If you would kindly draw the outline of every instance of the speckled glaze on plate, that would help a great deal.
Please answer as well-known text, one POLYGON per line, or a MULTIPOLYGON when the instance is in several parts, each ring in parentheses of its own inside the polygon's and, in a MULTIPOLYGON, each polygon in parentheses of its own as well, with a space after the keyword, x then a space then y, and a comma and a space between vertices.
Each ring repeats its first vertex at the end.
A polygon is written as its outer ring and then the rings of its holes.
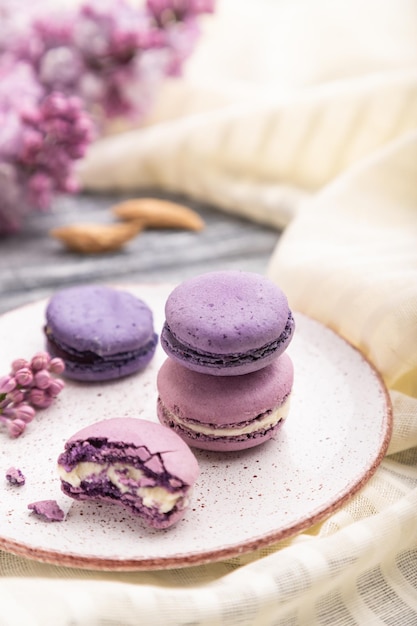
MULTIPOLYGON (((392 412, 388 394, 380 377, 363 356, 331 330, 300 314, 296 314, 296 331, 288 352, 294 361, 295 379, 289 416, 274 438, 261 446, 241 452, 217 453, 194 450, 201 470, 189 508, 183 520, 169 529, 156 531, 145 527, 142 521, 117 506, 72 501, 61 492, 55 462, 66 441, 74 432, 94 421, 117 416, 134 416, 156 421, 156 373, 166 356, 159 345, 153 360, 145 371, 115 382, 85 384, 69 381, 53 406, 38 414, 23 436, 13 441, 0 429, 0 549, 53 564, 108 570, 139 570, 189 566, 228 558, 269 545, 299 532, 324 519, 343 504, 370 479, 384 456, 392 431, 392 412), (29 502, 54 498, 67 514, 64 522, 49 523, 36 517, 26 508, 29 502), (19 487, 9 485, 4 476, 11 465, 20 468, 26 477, 26 485, 19 487)), ((44 346, 42 330, 46 301, 42 300, 0 316, 0 375, 8 372, 11 361, 19 356, 30 357, 44 346)), ((155 328, 158 334, 163 325, 165 300, 172 289, 171 285, 122 286, 147 302, 154 312, 155 328)))

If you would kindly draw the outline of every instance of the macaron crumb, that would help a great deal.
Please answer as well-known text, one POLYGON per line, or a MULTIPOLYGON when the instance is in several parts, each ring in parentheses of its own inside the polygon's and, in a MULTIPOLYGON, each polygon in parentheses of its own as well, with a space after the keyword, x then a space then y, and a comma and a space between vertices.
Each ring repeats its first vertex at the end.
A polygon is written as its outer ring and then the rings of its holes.
POLYGON ((28 508, 36 515, 48 522, 64 521, 65 516, 64 511, 59 507, 58 503, 54 500, 42 500, 44 501, 39 501, 28 504, 28 508))
POLYGON ((5 476, 7 481, 12 485, 15 486, 20 486, 24 485, 26 480, 24 475, 20 469, 14 467, 10 467, 6 472, 5 476))

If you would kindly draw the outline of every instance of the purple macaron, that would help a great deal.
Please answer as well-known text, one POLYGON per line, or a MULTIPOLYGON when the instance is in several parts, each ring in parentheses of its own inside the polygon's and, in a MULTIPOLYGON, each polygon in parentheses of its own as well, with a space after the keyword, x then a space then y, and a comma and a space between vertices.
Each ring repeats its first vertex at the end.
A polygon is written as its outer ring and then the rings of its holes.
POLYGON ((66 442, 65 449, 58 458, 58 467, 63 493, 77 500, 111 502, 125 507, 151 527, 159 529, 167 528, 182 518, 189 504, 192 490, 199 474, 199 468, 196 458, 188 446, 176 433, 160 424, 140 419, 123 417, 103 420, 86 427, 75 434, 66 442))
POLYGON ((288 347, 294 332, 294 319, 285 294, 276 284, 260 274, 248 272, 230 270, 205 273, 185 281, 175 288, 168 297, 165 308, 165 323, 161 335, 161 344, 168 356, 184 366, 197 372, 221 376, 241 375, 258 370, 273 362, 288 347))
POLYGON ((153 314, 148 305, 129 292, 105 286, 89 285, 65 288, 55 293, 50 299, 46 309, 46 321, 45 332, 47 340, 47 350, 52 356, 62 358, 65 364, 65 377, 81 381, 101 381, 117 379, 144 369, 152 358, 155 352, 158 339, 153 326, 153 314))
POLYGON ((280 425, 288 414, 294 375, 293 365, 290 357, 285 352, 265 368, 249 374, 232 377, 221 377, 198 373, 183 367, 171 359, 166 359, 158 373, 157 382, 158 391, 157 412, 160 422, 173 430, 189 445, 197 448, 225 452, 245 449, 256 446, 272 438, 280 425))

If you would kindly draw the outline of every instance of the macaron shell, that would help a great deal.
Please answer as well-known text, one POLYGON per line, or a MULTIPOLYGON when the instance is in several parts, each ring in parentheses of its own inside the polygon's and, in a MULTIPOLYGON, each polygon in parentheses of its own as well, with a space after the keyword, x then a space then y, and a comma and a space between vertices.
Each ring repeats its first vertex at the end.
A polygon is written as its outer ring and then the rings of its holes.
POLYGON ((167 300, 165 308, 165 317, 170 330, 178 340, 198 350, 214 354, 240 354, 262 347, 276 340, 285 329, 290 314, 286 296, 277 285, 260 274, 237 271, 221 271, 202 274, 183 282, 173 290, 167 300))
POLYGON ((192 485, 199 475, 199 468, 196 458, 185 442, 174 432, 159 423, 130 417, 117 417, 93 423, 77 432, 69 438, 65 445, 67 451, 73 446, 84 441, 93 440, 104 441, 109 444, 123 444, 129 451, 129 456, 143 458, 143 448, 150 455, 162 454, 166 471, 179 478, 187 484, 192 485))
POLYGON ((180 366, 171 359, 166 359, 158 372, 157 387, 163 405, 171 412, 183 419, 191 419, 203 424, 222 426, 235 424, 254 419, 262 413, 280 406, 291 392, 294 376, 293 364, 288 354, 284 353, 270 365, 251 374, 231 377, 218 377, 199 373, 180 366))
POLYGON ((184 351, 170 335, 165 326, 162 330, 160 340, 165 353, 173 360, 182 366, 193 371, 203 374, 219 377, 231 377, 243 375, 258 371, 274 362, 286 349, 291 341, 294 330, 294 320, 290 313, 289 325, 290 331, 272 346, 268 346, 242 355, 232 355, 232 358, 222 355, 218 355, 209 362, 204 354, 191 351, 184 351))
POLYGON ((132 351, 137 349, 151 340, 153 333, 153 313, 145 303, 128 292, 104 286, 94 286, 86 285, 63 289, 55 293, 51 298, 46 309, 46 318, 48 331, 59 343, 70 346, 80 352, 91 352, 100 356, 104 356, 132 351))

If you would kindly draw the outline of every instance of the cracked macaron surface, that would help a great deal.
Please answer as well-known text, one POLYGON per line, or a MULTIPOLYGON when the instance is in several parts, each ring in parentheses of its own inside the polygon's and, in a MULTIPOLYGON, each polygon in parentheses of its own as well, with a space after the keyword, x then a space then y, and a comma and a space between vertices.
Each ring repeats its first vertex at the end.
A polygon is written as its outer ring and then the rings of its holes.
POLYGON ((46 321, 45 330, 48 352, 63 359, 65 364, 65 377, 83 381, 96 381, 116 379, 143 369, 151 360, 155 352, 158 339, 153 326, 153 313, 147 304, 127 291, 104 286, 89 285, 66 288, 58 291, 50 298, 46 310, 46 321))
POLYGON ((167 528, 182 518, 188 506, 194 484, 199 474, 199 468, 196 458, 186 443, 174 432, 160 424, 136 418, 125 418, 119 417, 97 422, 77 432, 66 442, 64 451, 58 457, 58 467, 63 493, 77 500, 93 500, 116 503, 125 507, 141 518, 150 526, 156 528, 167 528))
POLYGON ((294 320, 285 295, 277 285, 260 274, 230 270, 203 274, 185 281, 176 287, 167 298, 165 309, 165 322, 161 335, 161 344, 168 356, 188 368, 198 372, 221 376, 239 375, 255 371, 271 363, 288 347, 294 332, 294 320))

